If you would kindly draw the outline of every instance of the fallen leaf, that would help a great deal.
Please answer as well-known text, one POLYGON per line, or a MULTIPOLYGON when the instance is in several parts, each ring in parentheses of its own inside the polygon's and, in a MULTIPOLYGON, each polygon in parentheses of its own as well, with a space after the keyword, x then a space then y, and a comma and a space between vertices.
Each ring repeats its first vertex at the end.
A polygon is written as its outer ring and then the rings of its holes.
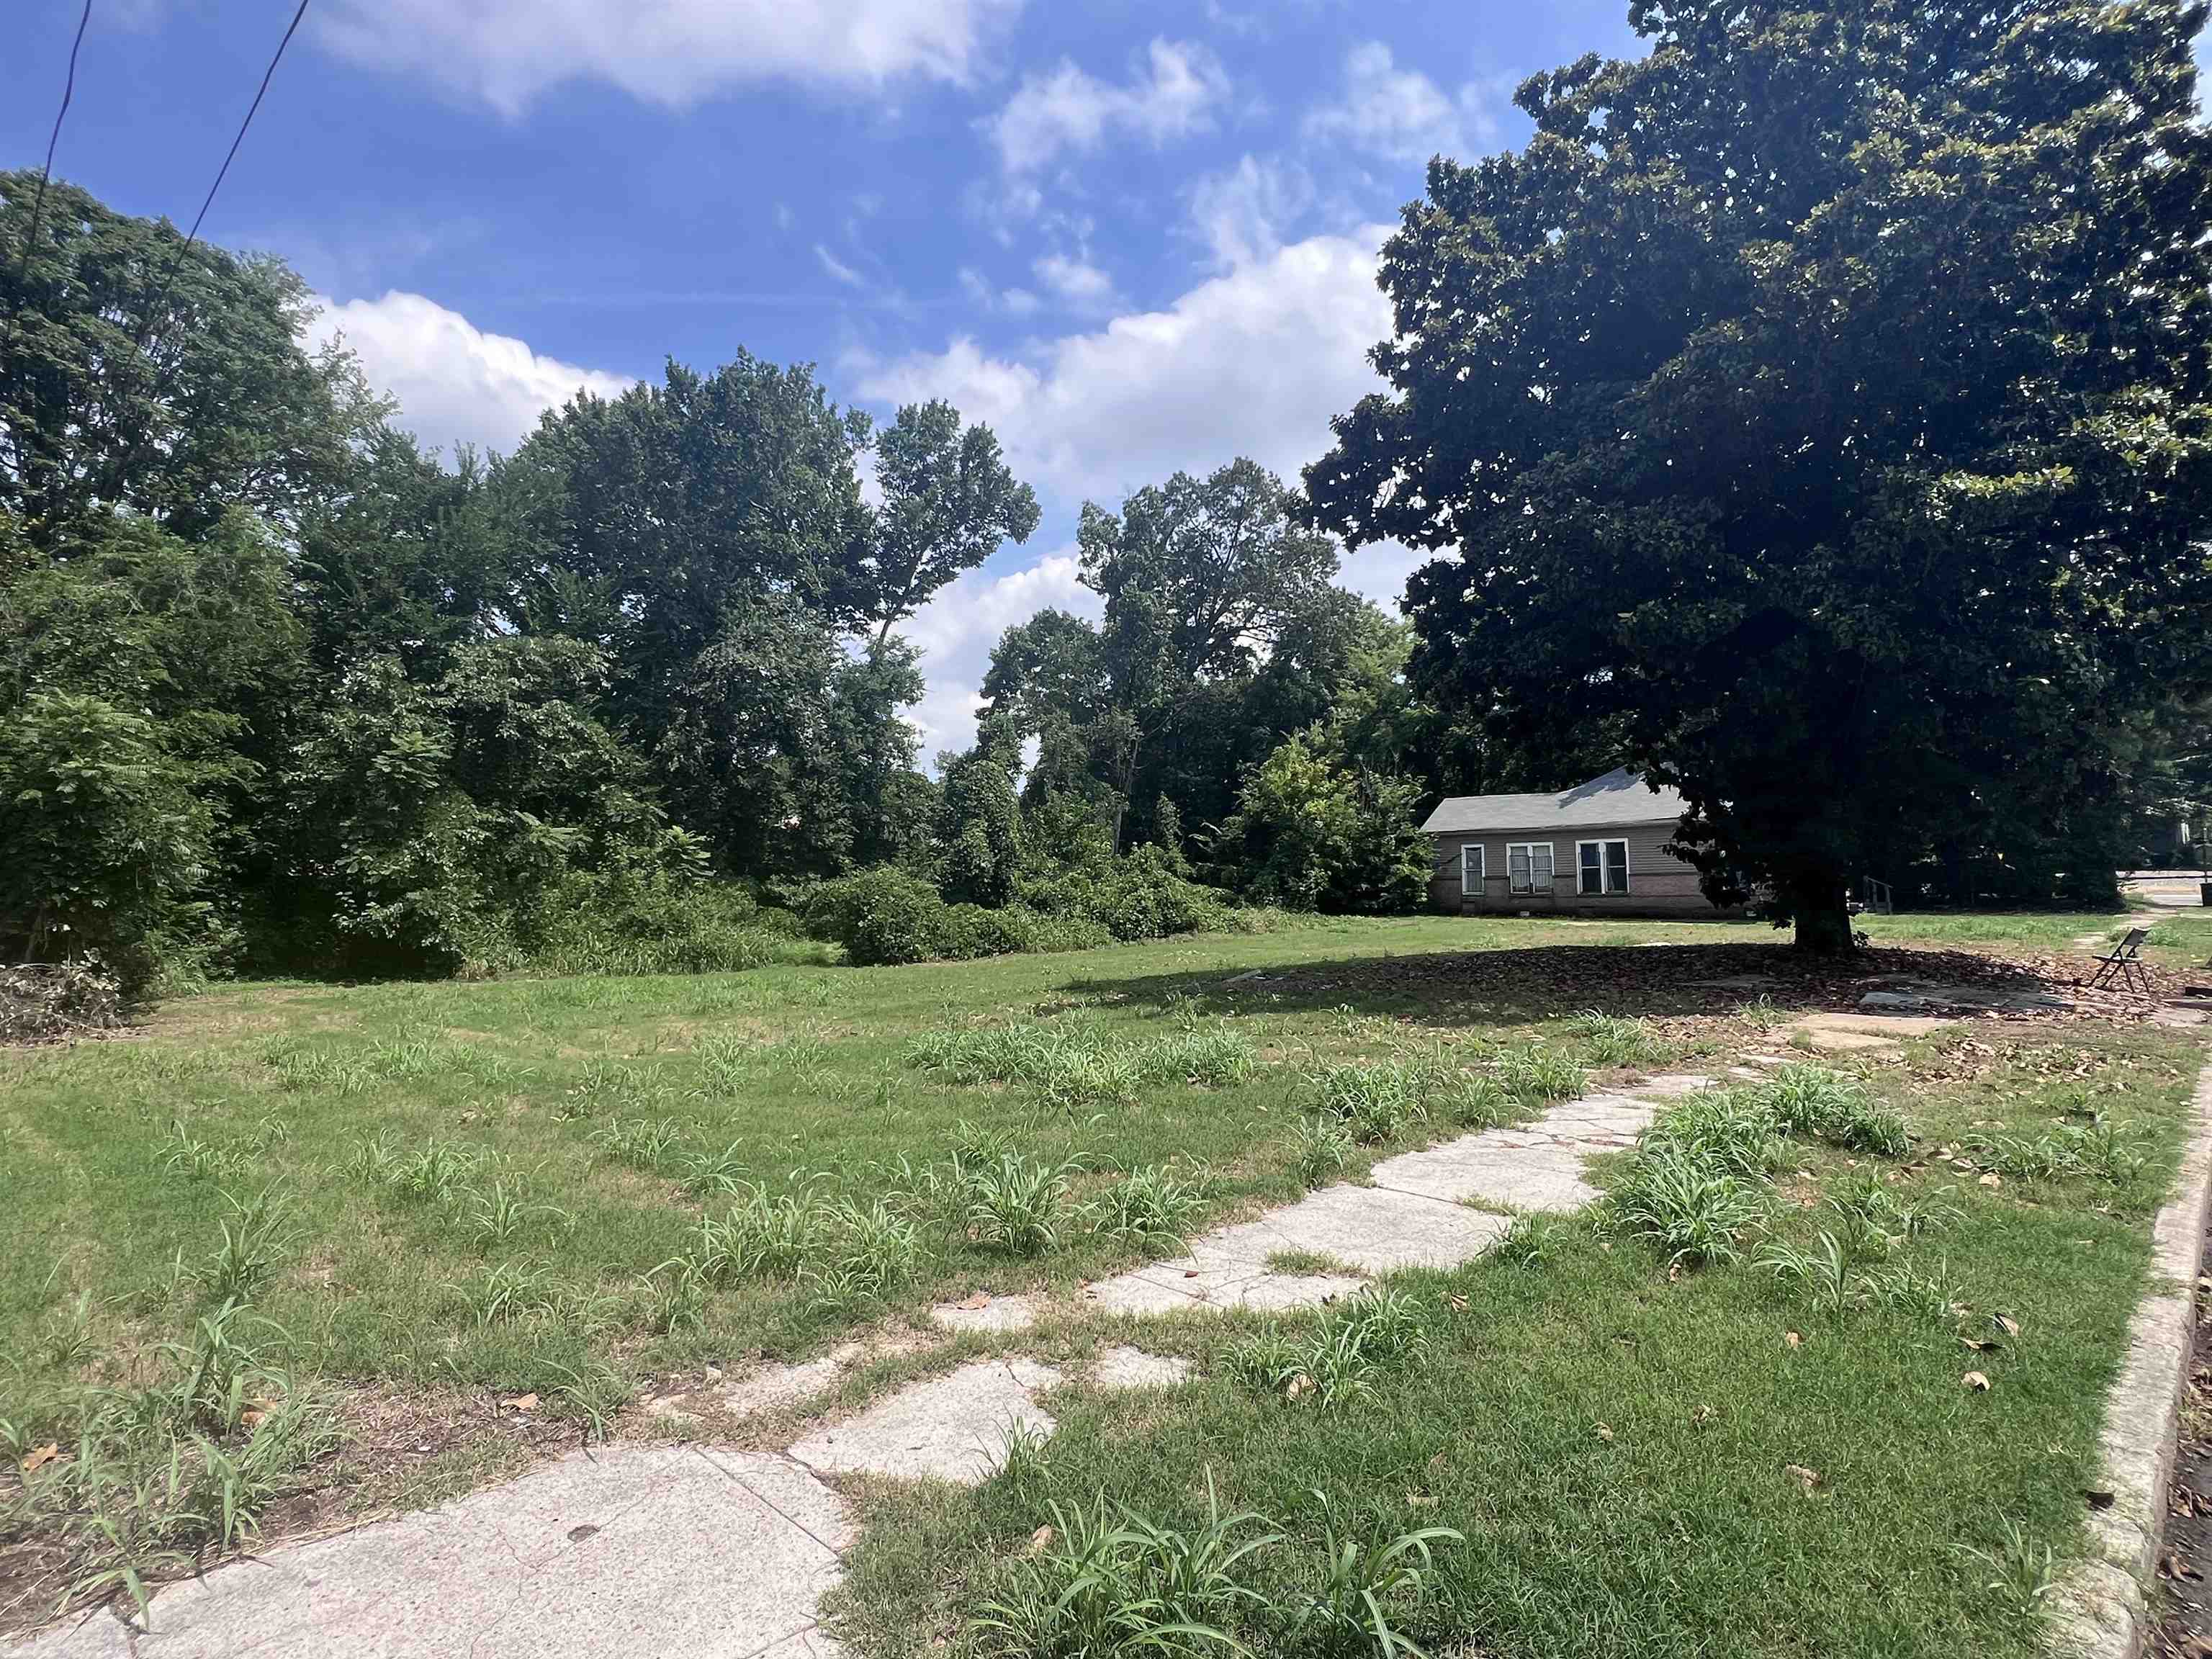
POLYGON ((1030 1538, 1026 1549, 1027 1553, 1033 1555, 1040 1553, 1049 1546, 1056 1534, 1054 1528, 1049 1522, 1037 1527, 1030 1538))
POLYGON ((1669 1262, 1667 1275, 1668 1282, 1672 1283, 1680 1281, 1682 1271, 1680 1263, 1678 1261, 1669 1262))
POLYGON ((258 1407, 248 1407, 240 1413, 241 1424, 249 1428, 258 1427, 266 1418, 268 1413, 258 1407))
POLYGON ((1978 1370, 1970 1370, 1961 1377, 1961 1385, 1974 1392, 1988 1392, 1992 1385, 1985 1374, 1978 1370))
POLYGON ((1445 1292, 1443 1298, 1446 1305, 1454 1312, 1465 1312, 1470 1304, 1466 1296, 1457 1293, 1445 1292))
POLYGON ((1601 1422, 1595 1425, 1595 1433, 1598 1439, 1606 1443, 1612 1443, 1614 1438, 1614 1432, 1609 1425, 1601 1422))
POLYGON ((1992 1322, 2007 1335, 2016 1336, 2020 1334, 2021 1326, 2015 1320, 2007 1315, 1996 1314, 1992 1316, 1992 1322))
POLYGON ((1792 1463, 1784 1465, 1784 1473, 1798 1480, 1806 1491, 1810 1492, 1820 1484, 1822 1478, 1818 1472, 1804 1466, 1792 1463))
POLYGON ((1802 1334, 1795 1329, 1785 1331, 1784 1340, 1786 1346, 1792 1350, 1801 1347, 1802 1341, 1802 1334))
POLYGON ((501 1403, 505 1408, 525 1412, 534 1410, 539 1404, 539 1398, 537 1393, 532 1392, 506 1400, 501 1403))
POLYGON ((1285 1390, 1285 1398, 1294 1401, 1314 1387, 1312 1378, 1308 1374, 1301 1373, 1291 1379, 1285 1390))
POLYGON ((60 1455, 58 1443, 49 1443, 33 1449, 22 1458, 20 1468, 27 1474, 58 1460, 60 1455))
POLYGON ((2002 1177, 1993 1171, 1983 1174, 1978 1179, 1978 1185, 1993 1189, 2002 1187, 2002 1177))
POLYGON ((1960 1340, 1962 1346, 1972 1351, 1982 1352, 2002 1352, 2001 1345, 1992 1340, 1961 1336, 1960 1340))
POLYGON ((1693 1425, 1702 1425, 1713 1420, 1717 1414, 1714 1408, 1708 1405, 1701 1404, 1693 1409, 1690 1414, 1690 1419, 1693 1425))
POLYGON ((1431 1494, 1409 1492, 1407 1495, 1407 1503, 1410 1507, 1419 1508, 1433 1506, 1437 1501, 1437 1498, 1431 1494))

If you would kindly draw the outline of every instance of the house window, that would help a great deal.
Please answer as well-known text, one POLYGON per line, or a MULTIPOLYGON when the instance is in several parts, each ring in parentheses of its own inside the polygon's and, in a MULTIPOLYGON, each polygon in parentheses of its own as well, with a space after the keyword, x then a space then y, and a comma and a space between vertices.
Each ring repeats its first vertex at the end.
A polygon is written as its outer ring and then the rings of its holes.
POLYGON ((1486 872, 1484 846, 1479 842, 1464 843, 1461 848, 1462 894, 1478 894, 1481 891, 1486 872))
POLYGON ((1513 894, 1547 894, 1552 891, 1554 879, 1554 853, 1551 842, 1508 843, 1509 886, 1513 894))
POLYGON ((1625 895, 1630 891, 1627 845, 1626 840, 1579 841, 1577 890, 1583 896, 1625 895))

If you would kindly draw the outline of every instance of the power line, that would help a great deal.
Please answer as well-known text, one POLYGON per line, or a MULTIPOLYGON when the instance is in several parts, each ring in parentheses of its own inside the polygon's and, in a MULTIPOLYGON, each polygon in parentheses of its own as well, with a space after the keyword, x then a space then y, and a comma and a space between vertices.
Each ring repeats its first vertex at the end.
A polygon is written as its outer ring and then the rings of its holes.
MULTIPOLYGON (((269 88, 276 70, 308 7, 309 0, 301 0, 264 73, 254 96, 183 242, 179 246, 143 311, 132 340, 133 356, 143 354, 149 337, 174 283, 269 88)), ((151 440, 151 426, 133 439, 115 470, 126 474, 151 440)), ((149 393, 157 404, 165 392, 177 362, 173 358, 160 367, 149 393)))
POLYGON ((34 247, 60 131, 73 96, 75 77, 80 50, 88 23, 92 0, 85 1, 70 50, 61 102, 53 124, 27 234, 19 258, 9 301, 6 335, 9 342, 21 301, 28 260, 34 247))
POLYGON ((179 255, 179 261, 197 239, 203 222, 220 188, 267 91, 276 68, 308 7, 309 0, 301 0, 263 76, 253 100, 194 221, 179 255))

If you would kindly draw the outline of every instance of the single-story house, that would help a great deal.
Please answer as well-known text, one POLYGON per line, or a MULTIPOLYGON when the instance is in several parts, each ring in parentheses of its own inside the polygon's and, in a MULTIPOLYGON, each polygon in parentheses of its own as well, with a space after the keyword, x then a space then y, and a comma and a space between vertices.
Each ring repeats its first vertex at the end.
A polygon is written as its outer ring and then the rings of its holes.
POLYGON ((1443 800, 1423 825, 1433 845, 1431 901, 1441 909, 1465 912, 1595 914, 1720 914, 1700 890, 1698 870, 1664 850, 1686 806, 1680 795, 1621 768, 1561 793, 1455 797, 1443 800))

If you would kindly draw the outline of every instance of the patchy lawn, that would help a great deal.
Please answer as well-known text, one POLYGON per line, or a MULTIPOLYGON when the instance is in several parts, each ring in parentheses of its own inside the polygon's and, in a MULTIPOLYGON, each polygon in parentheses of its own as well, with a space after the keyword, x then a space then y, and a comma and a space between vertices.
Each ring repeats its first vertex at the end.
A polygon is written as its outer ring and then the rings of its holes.
MULTIPOLYGON (((1799 1015, 1852 1009, 1868 982, 1936 981, 2004 996, 2087 971, 2064 952, 2099 917, 1948 919, 1918 946, 1909 918, 1879 919, 1876 950, 1844 973, 1797 963, 1758 925, 1405 921, 898 969, 776 968, 732 976, 359 988, 245 986, 172 1006, 131 1038, 0 1055, 0 1140, 13 1173, 0 1287, 0 1418, 23 1474, 0 1492, 0 1628, 36 1621, 74 1574, 88 1595, 128 1590, 119 1568, 169 1575, 246 1541, 208 1492, 140 1492, 173 1438, 279 1534, 466 1489, 579 1434, 686 1432, 751 1444, 795 1425, 656 1417, 640 1403, 762 1358, 805 1360, 860 1333, 876 1355, 840 1385, 840 1407, 988 1351, 1077 1358, 1128 1328, 1071 1313, 1020 1336, 935 1333, 925 1310, 979 1291, 1068 1290, 1188 1235, 1453 1129, 1397 1113, 1323 1146, 1307 1109, 1336 1066, 1513 1079, 1551 1063, 1606 1079, 1670 1063, 1716 1072, 1753 1053, 1790 1054, 1799 1015)), ((2029 1651, 2037 1550, 2069 1547, 2197 1053, 2115 998, 2082 1014, 2010 1013, 1822 1060, 1917 1137, 1899 1158, 1791 1138, 1729 1260, 1674 1262, 1626 1226, 1571 1221, 1455 1273, 1397 1276, 1419 1315, 1417 1348, 1364 1394, 1328 1407, 1240 1382, 1254 1341, 1297 1340, 1313 1318, 1180 1317, 1146 1326, 1146 1346, 1195 1361, 1195 1380, 1170 1393, 1054 1392, 1051 1444, 977 1490, 854 1485, 872 1516, 846 1595, 848 1632, 871 1655, 987 1639, 965 1623, 985 1601, 1019 1599, 1018 1557, 1049 1513, 1108 1498, 1181 1526, 1201 1518, 1209 1478, 1224 1509, 1264 1510, 1290 1537, 1250 1559, 1264 1588, 1299 1579, 1326 1532, 1446 1527, 1424 1606, 1399 1591, 1409 1630, 1502 1654, 2029 1651), (1862 1189, 1869 1180, 1926 1227, 1895 1249, 1869 1242, 1897 1218, 1862 1189), (1826 1293, 1811 1268, 1826 1231, 1850 1253, 1826 1293)), ((1482 1102, 1477 1123, 1533 1113, 1542 1091, 1482 1102)))

